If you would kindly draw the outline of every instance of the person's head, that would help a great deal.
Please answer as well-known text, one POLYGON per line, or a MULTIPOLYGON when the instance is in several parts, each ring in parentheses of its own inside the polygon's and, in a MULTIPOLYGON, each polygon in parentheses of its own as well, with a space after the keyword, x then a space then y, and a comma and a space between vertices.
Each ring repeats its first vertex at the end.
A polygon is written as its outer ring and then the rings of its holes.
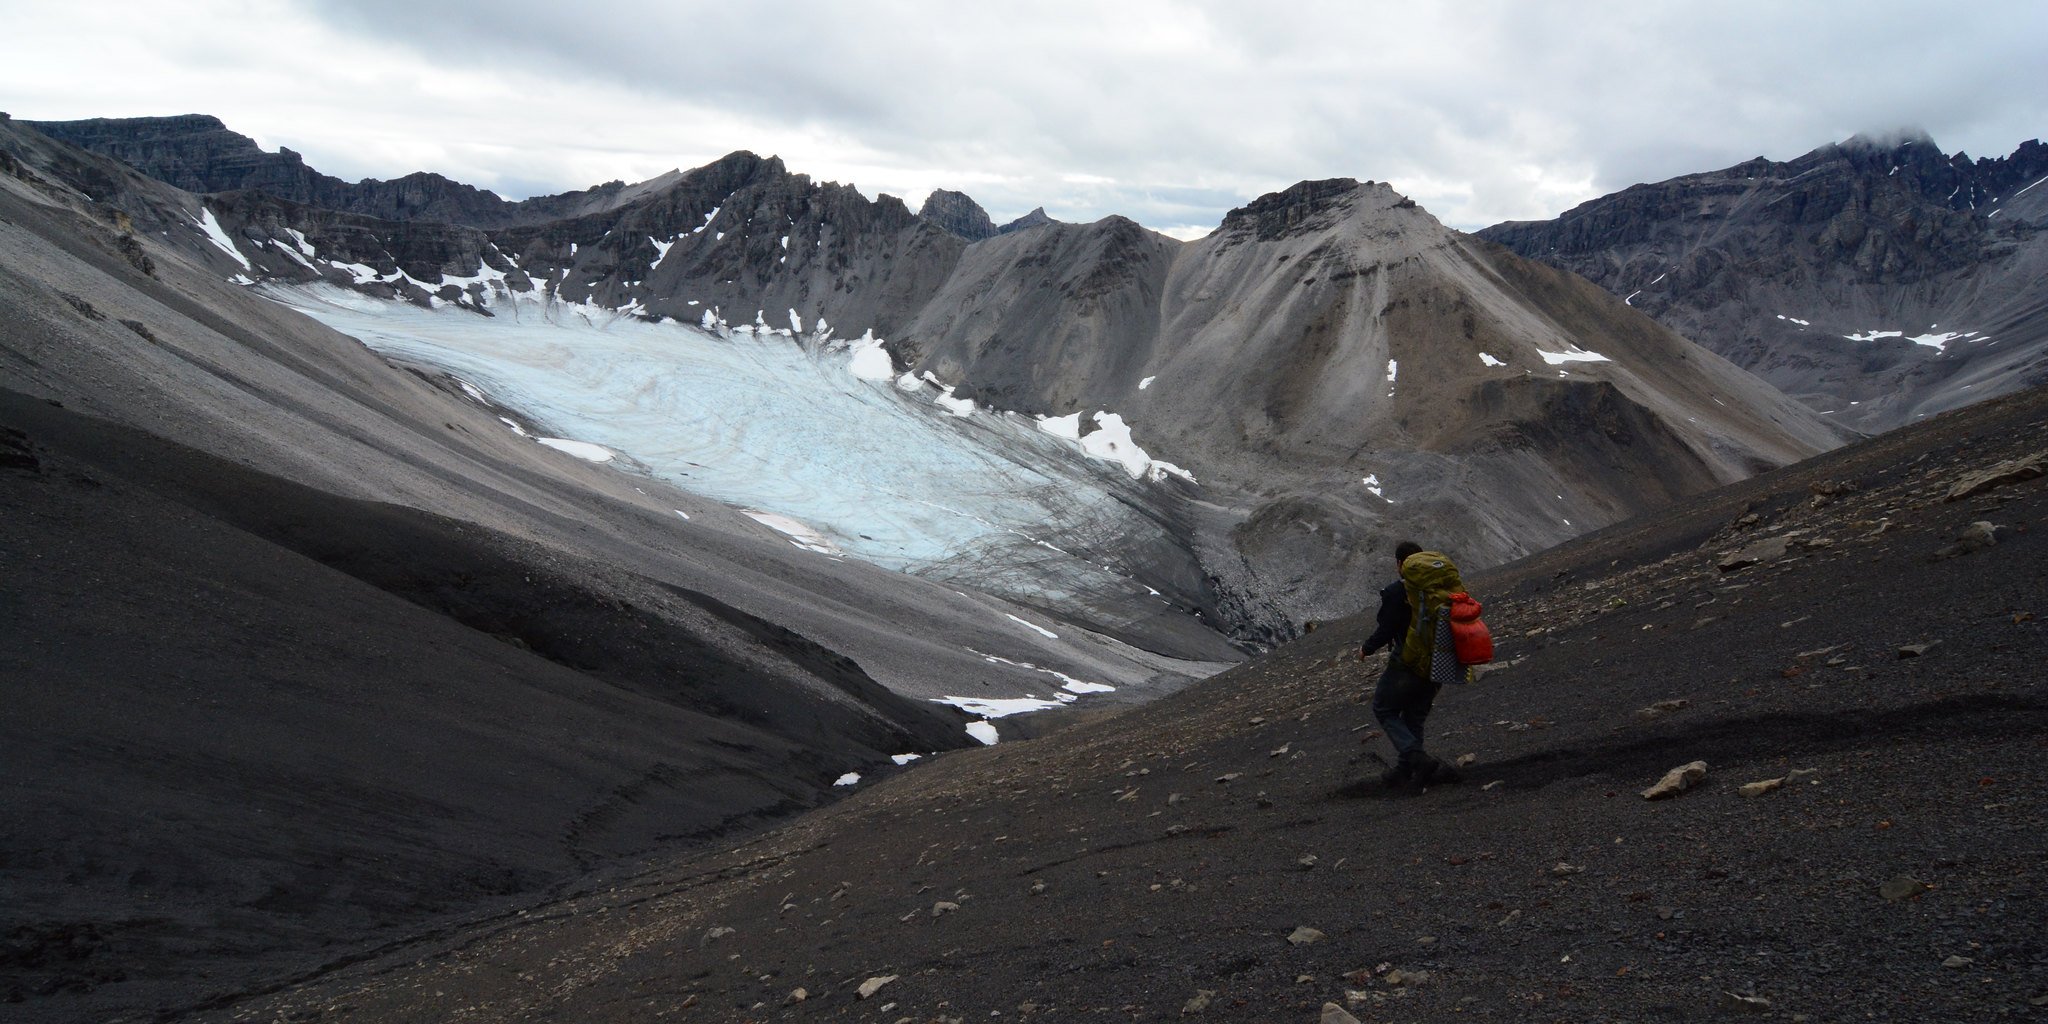
POLYGON ((1405 540, 1398 543, 1394 550, 1394 558, 1397 568, 1410 556, 1420 553, 1424 550, 1420 545, 1412 541, 1405 540))

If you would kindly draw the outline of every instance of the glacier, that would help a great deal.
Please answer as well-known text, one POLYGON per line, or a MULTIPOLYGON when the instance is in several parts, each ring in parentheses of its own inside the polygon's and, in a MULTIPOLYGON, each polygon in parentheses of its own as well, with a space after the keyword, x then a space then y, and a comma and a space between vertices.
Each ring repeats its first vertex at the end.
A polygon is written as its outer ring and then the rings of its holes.
POLYGON ((1159 553, 1179 545, 1143 507, 1168 500, 1168 487, 1193 486, 1191 476, 1128 445, 1128 427, 1110 413, 1095 416, 1103 428, 1084 436, 1048 432, 1031 417, 976 407, 947 388, 896 380, 874 335, 835 339, 821 319, 807 335, 792 315, 792 329, 727 328, 709 311, 702 325, 655 319, 532 293, 497 293, 489 316, 448 304, 428 308, 324 284, 265 284, 258 291, 358 340, 388 358, 450 374, 469 395, 529 421, 507 426, 584 457, 606 451, 613 465, 733 506, 804 550, 964 584, 1089 622, 1089 611, 1115 601, 1171 605, 1169 579, 1142 579, 1146 566, 1118 563, 1130 551, 1159 553))

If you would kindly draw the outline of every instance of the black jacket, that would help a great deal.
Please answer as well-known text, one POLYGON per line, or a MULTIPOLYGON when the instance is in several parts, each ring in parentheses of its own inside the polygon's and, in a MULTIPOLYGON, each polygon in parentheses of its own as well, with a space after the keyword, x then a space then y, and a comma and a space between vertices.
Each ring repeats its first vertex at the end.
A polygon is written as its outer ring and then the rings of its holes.
POLYGON ((1398 657, 1402 641, 1409 627, 1411 615, 1404 583, 1398 578, 1380 591, 1380 605, 1377 615, 1377 629, 1364 643, 1361 655, 1369 655, 1386 646, 1398 657))

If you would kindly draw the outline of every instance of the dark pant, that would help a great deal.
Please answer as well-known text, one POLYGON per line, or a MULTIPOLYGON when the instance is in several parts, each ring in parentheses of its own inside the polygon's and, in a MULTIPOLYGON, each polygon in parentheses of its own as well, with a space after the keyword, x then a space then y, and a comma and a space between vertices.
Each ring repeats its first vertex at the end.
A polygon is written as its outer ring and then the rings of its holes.
POLYGON ((1424 725, 1440 686, 1416 675, 1395 657, 1390 657, 1376 689, 1372 704, 1374 714, 1405 764, 1423 758, 1423 735, 1424 725))

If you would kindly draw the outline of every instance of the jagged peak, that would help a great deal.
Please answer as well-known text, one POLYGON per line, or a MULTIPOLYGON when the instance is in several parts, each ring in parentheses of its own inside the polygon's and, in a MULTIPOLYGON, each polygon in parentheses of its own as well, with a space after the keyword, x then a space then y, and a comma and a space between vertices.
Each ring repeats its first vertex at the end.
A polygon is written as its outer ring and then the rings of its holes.
POLYGON ((998 230, 983 208, 964 192, 936 188, 927 197, 918 212, 919 217, 971 242, 978 241, 994 236, 998 230))
POLYGON ((1038 206, 1028 213, 1001 226, 996 233, 1005 234, 1030 229, 1044 225, 1062 223, 1048 216, 1043 206, 1038 206))

